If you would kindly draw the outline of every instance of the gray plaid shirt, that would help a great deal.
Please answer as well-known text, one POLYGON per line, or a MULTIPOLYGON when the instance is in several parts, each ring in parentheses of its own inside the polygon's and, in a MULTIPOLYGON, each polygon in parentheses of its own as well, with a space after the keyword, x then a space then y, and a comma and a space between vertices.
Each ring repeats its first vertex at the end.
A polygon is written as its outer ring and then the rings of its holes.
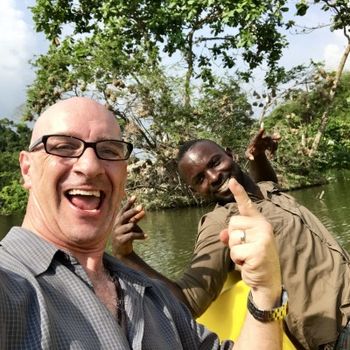
POLYGON ((123 296, 123 309, 126 326, 124 331, 113 316, 95 295, 92 284, 84 270, 77 260, 31 232, 19 227, 14 227, 0 243, 0 350, 36 349, 147 349, 151 350, 208 349, 231 349, 232 342, 225 342, 220 345, 217 337, 195 322, 186 308, 171 296, 160 282, 151 280, 143 275, 124 266, 114 258, 105 254, 104 263, 113 278, 119 282, 123 296))

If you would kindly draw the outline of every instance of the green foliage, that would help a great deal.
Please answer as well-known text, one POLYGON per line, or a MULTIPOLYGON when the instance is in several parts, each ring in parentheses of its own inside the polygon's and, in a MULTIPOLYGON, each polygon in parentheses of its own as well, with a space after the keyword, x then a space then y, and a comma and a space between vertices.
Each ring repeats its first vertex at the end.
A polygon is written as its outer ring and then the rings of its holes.
MULTIPOLYGON (((252 0, 227 1, 199 0, 137 0, 120 1, 104 0, 37 0, 32 10, 37 31, 42 31, 51 42, 47 54, 39 56, 32 62, 37 78, 28 90, 25 120, 35 120, 45 108, 60 99, 72 96, 90 96, 99 100, 114 112, 124 130, 125 138, 133 142, 136 148, 129 167, 131 176, 128 185, 129 190, 143 197, 147 203, 153 202, 157 207, 183 204, 197 201, 180 182, 173 159, 178 145, 187 139, 205 137, 230 147, 240 154, 256 127, 246 95, 240 90, 241 80, 229 78, 220 80, 215 75, 217 65, 230 71, 237 68, 238 61, 244 69, 235 71, 240 79, 249 80, 255 67, 264 66, 266 70, 265 82, 272 92, 263 98, 275 98, 278 84, 287 82, 303 71, 304 67, 299 66, 289 71, 277 64, 287 43, 281 31, 295 26, 295 18, 285 21, 284 14, 289 11, 287 0, 274 0, 267 2, 252 0), (171 58, 181 61, 181 65, 168 66, 171 58)), ((288 176, 290 185, 305 183, 316 178, 315 172, 326 166, 347 166, 348 158, 348 123, 341 111, 347 109, 348 96, 334 103, 334 115, 339 116, 329 123, 324 142, 316 159, 312 160, 307 155, 325 105, 329 102, 329 89, 335 78, 330 74, 323 75, 320 69, 306 89, 291 90, 283 105, 276 109, 267 121, 267 126, 279 128, 283 137, 276 166, 288 176)), ((19 173, 14 170, 14 154, 2 155, 7 168, 2 169, 1 186, 20 199, 20 193, 12 180, 19 185, 19 173)), ((346 11, 337 14, 330 2, 317 0, 323 3, 325 11, 333 11, 334 29, 347 22, 346 11)), ((7 132, 15 126, 6 124, 6 149, 18 138, 23 139, 18 128, 15 136, 7 132)), ((296 3, 297 15, 306 16, 310 3, 303 0, 296 3)), ((345 1, 335 1, 336 6, 346 6, 345 1)), ((19 149, 27 146, 28 140, 23 140, 19 149)))
POLYGON ((27 193, 19 182, 15 180, 12 180, 9 185, 2 187, 0 193, 0 215, 7 215, 12 214, 16 212, 24 212, 26 206, 27 200, 27 193))
POLYGON ((17 125, 13 122, 3 118, 0 122, 0 189, 10 184, 14 180, 19 182, 20 176, 19 165, 18 161, 19 151, 27 148, 29 144, 30 134, 30 129, 26 125, 22 124, 17 124, 17 125))
POLYGON ((2 188, 7 185, 14 179, 18 180, 20 179, 20 175, 18 159, 18 152, 12 152, 7 151, 0 153, 0 188, 2 188))
POLYGON ((170 0, 144 1, 117 1, 105 0, 101 1, 37 0, 32 10, 37 31, 42 31, 52 43, 47 54, 38 57, 33 64, 36 68, 37 77, 28 94, 27 119, 33 119, 47 106, 59 98, 69 95, 79 95, 87 91, 97 91, 107 100, 105 91, 115 79, 136 80, 145 67, 154 68, 161 62, 165 62, 176 53, 186 62, 185 97, 189 102, 191 90, 190 81, 192 77, 201 78, 209 83, 213 82, 213 65, 220 65, 226 68, 232 68, 243 58, 248 68, 240 73, 246 80, 251 76, 252 70, 264 63, 269 69, 265 78, 269 85, 275 84, 283 72, 278 66, 278 61, 287 42, 280 31, 285 25, 283 21, 283 13, 288 10, 285 0, 273 0, 269 2, 258 2, 254 0, 224 1, 201 0, 197 1, 170 0), (61 34, 68 24, 72 32, 68 35, 61 34))
MULTIPOLYGON (((251 116, 251 109, 246 97, 241 91, 238 83, 231 79, 217 81, 213 87, 206 87, 204 91, 198 92, 197 97, 193 102, 192 106, 183 106, 181 98, 181 91, 178 80, 165 79, 159 72, 154 79, 145 80, 135 89, 143 89, 136 94, 141 97, 138 107, 138 118, 126 126, 125 134, 137 147, 148 153, 140 155, 141 160, 133 157, 129 169, 130 178, 128 185, 128 189, 137 193, 138 197, 142 198, 146 205, 158 203, 159 207, 170 206, 180 206, 188 203, 190 196, 190 202, 197 202, 197 200, 181 182, 176 168, 175 157, 178 146, 186 140, 198 138, 210 138, 238 150, 246 143, 253 123, 251 116), (140 115, 148 126, 143 132, 147 137, 140 133, 139 123, 140 115)), ((133 115, 129 111, 126 115, 133 115)))
POLYGON ((332 19, 331 30, 339 30, 337 29, 343 30, 345 35, 346 27, 350 25, 350 3, 346 0, 337 0, 333 1, 323 0, 317 0, 316 3, 322 4, 322 10, 326 12, 330 12, 332 15, 332 19))
POLYGON ((14 122, 7 119, 0 119, 0 152, 10 151, 18 151, 24 149, 29 145, 30 134, 30 130, 24 123, 16 124, 14 122))
POLYGON ((320 145, 319 156, 327 168, 333 168, 337 169, 341 168, 348 169, 350 168, 350 123, 348 115, 345 118, 341 116, 331 120, 326 129, 324 137, 324 142, 320 145))
POLYGON ((204 87, 202 92, 201 97, 198 101, 198 108, 192 112, 198 117, 198 121, 203 126, 203 130, 197 135, 203 138, 215 139, 218 143, 229 147, 239 153, 244 151, 243 147, 247 144, 250 136, 252 126, 254 121, 252 117, 253 112, 250 103, 248 102, 246 94, 241 91, 239 81, 231 79, 225 80, 218 80, 214 86, 204 87))
POLYGON ((26 202, 26 193, 20 183, 21 179, 18 160, 19 151, 28 148, 30 137, 30 129, 24 124, 16 124, 12 121, 5 119, 1 119, 0 122, 0 189, 0 214, 3 215, 10 214, 16 211, 21 211, 24 209, 26 202))
POLYGON ((331 30, 339 30, 337 29, 343 30, 345 35, 349 35, 345 32, 347 31, 346 27, 350 25, 350 3, 346 0, 335 0, 331 1, 327 0, 314 0, 313 2, 309 2, 305 0, 301 0, 295 5, 297 10, 296 14, 300 16, 305 16, 310 7, 310 5, 317 4, 321 6, 321 8, 324 12, 328 12, 331 16, 330 24, 331 26, 331 30))
POLYGON ((302 16, 304 16, 306 13, 309 7, 308 3, 304 0, 300 1, 300 2, 296 4, 297 14, 297 15, 302 16))
MULTIPOLYGON (((235 62, 234 56, 228 54, 229 49, 241 48, 245 50, 248 60, 253 65, 260 64, 265 55, 273 54, 268 59, 270 63, 274 62, 276 53, 285 42, 277 29, 283 26, 282 13, 286 11, 286 1, 273 0, 268 3, 249 0, 239 1, 213 1, 209 0, 189 1, 178 0, 158 1, 87 1, 80 0, 73 3, 67 0, 55 1, 37 0, 36 5, 32 8, 36 29, 45 33, 49 39, 55 41, 62 33, 62 27, 66 24, 70 24, 73 28, 73 34, 106 35, 119 45, 119 50, 131 55, 137 52, 140 47, 152 50, 162 44, 162 50, 170 56, 179 50, 185 57, 188 52, 190 41, 199 45, 210 42, 213 38, 217 38, 214 45, 208 45, 208 54, 221 58, 226 67, 232 67, 235 62), (195 37, 191 35, 205 29, 205 33, 198 33, 195 37)), ((200 60, 209 57, 204 53, 197 56, 200 60)))
POLYGON ((269 130, 277 130, 282 136, 277 158, 275 164, 278 173, 283 174, 282 185, 286 187, 298 187, 311 184, 318 179, 322 183, 326 169, 333 169, 348 168, 350 164, 350 120, 349 116, 350 110, 350 72, 344 73, 329 112, 330 118, 324 133, 322 142, 319 149, 314 158, 309 158, 309 153, 318 128, 324 107, 328 102, 329 96, 327 92, 332 81, 334 74, 325 72, 319 68, 312 77, 312 82, 309 86, 310 91, 301 90, 291 91, 287 96, 287 100, 276 108, 266 120, 265 125, 269 130))

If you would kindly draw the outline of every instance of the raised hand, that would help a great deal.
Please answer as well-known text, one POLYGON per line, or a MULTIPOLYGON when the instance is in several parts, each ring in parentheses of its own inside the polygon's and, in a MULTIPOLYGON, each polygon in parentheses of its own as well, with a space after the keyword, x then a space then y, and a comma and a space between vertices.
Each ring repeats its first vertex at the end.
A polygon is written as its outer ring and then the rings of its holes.
POLYGON ((133 196, 127 200, 127 202, 123 208, 119 212, 117 216, 112 235, 112 249, 113 255, 119 257, 128 255, 133 252, 133 242, 135 239, 140 240, 146 239, 147 235, 143 231, 138 225, 137 223, 145 216, 145 212, 141 205, 135 206, 136 197, 133 196))
POLYGON ((265 153, 267 151, 272 155, 275 153, 278 147, 278 143, 282 137, 276 133, 272 135, 264 135, 266 129, 261 128, 257 134, 253 138, 250 142, 245 152, 246 158, 253 161, 255 157, 265 153))
POLYGON ((279 296, 281 289, 281 278, 279 261, 272 227, 251 201, 244 189, 235 179, 231 179, 229 185, 230 189, 234 196, 238 205, 240 215, 232 216, 230 220, 228 229, 223 230, 220 234, 220 239, 229 246, 231 259, 237 264, 241 265, 241 272, 243 281, 251 287, 253 292, 257 292, 260 296, 263 295, 261 302, 261 306, 272 307, 268 304, 274 303, 279 296))

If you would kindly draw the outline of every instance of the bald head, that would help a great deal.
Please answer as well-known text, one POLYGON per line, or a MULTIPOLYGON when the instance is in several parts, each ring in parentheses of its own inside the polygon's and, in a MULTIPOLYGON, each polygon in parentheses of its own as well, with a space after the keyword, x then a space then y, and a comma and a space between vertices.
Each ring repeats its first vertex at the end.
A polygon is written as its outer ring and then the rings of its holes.
POLYGON ((126 159, 111 159, 112 156, 126 156, 126 143, 117 141, 122 141, 121 132, 118 124, 112 113, 99 103, 88 98, 76 97, 58 102, 46 110, 38 119, 33 130, 30 151, 21 151, 19 160, 25 188, 30 191, 26 214, 23 222, 23 226, 37 233, 49 241, 63 248, 79 254, 85 249, 95 251, 103 251, 109 234, 112 230, 115 217, 124 194, 127 171, 127 164, 126 159), (43 137, 57 135, 52 137, 43 137))
POLYGON ((31 144, 40 137, 46 134, 63 133, 68 130, 65 130, 67 123, 76 125, 77 130, 78 129, 85 124, 96 121, 107 122, 115 129, 115 137, 120 138, 120 129, 112 112, 99 103, 91 99, 84 97, 75 97, 60 101, 51 106, 40 116, 36 122, 32 132, 31 144))

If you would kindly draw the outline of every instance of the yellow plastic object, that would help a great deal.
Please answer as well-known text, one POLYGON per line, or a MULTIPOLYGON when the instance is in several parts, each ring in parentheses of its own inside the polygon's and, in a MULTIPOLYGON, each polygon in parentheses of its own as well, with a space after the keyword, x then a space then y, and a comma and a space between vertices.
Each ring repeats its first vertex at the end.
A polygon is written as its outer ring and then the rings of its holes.
MULTIPOLYGON (((247 300, 249 291, 249 287, 241 280, 239 272, 236 271, 229 274, 222 291, 219 297, 215 300, 201 317, 197 318, 198 322, 204 325, 209 329, 217 334, 221 340, 228 339, 235 340, 239 334, 244 321, 247 310, 247 300)), ((294 350, 296 349, 287 336, 283 333, 283 350, 294 350)))

